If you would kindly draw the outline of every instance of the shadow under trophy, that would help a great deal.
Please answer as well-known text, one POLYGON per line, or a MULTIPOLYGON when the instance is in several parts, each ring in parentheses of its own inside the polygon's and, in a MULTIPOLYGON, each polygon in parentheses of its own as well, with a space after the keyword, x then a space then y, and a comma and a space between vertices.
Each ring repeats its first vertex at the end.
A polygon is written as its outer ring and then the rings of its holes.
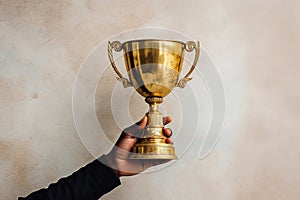
POLYGON ((122 43, 118 41, 108 42, 108 55, 112 66, 114 70, 118 75, 117 80, 121 81, 124 87, 124 88, 133 86, 137 92, 145 98, 145 100, 149 105, 149 110, 146 114, 148 118, 147 125, 143 133, 135 145, 132 149, 132 153, 129 159, 162 159, 173 160, 177 159, 173 145, 166 143, 166 138, 163 133, 163 118, 158 109, 158 105, 163 102, 163 97, 167 96, 175 86, 176 87, 184 88, 187 82, 191 80, 189 76, 193 71, 197 63, 200 52, 200 43, 198 42, 189 41, 185 43, 178 41, 151 39, 144 39, 142 40, 133 40, 122 43), (113 48, 117 52, 124 51, 124 59, 129 80, 123 77, 117 68, 114 61, 112 52, 113 48), (179 76, 182 70, 182 66, 184 59, 184 50, 191 52, 195 49, 195 57, 190 69, 184 77, 179 80, 179 76))

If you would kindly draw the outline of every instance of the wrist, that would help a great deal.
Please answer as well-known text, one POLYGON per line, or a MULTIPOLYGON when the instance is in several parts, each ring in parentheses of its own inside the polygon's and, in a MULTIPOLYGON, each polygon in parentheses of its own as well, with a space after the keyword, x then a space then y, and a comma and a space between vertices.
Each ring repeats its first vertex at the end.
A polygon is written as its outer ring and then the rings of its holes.
POLYGON ((119 178, 120 178, 120 174, 118 169, 117 168, 117 167, 114 157, 109 154, 105 155, 101 157, 104 164, 110 168, 111 168, 111 169, 116 177, 119 178))

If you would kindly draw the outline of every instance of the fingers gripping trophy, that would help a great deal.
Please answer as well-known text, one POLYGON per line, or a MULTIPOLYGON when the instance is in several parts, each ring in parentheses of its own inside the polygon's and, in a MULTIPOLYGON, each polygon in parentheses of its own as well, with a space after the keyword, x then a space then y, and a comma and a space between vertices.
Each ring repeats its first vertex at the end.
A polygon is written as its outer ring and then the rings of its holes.
POLYGON ((163 102, 163 98, 169 94, 174 87, 184 88, 187 82, 191 80, 190 75, 193 71, 197 63, 200 53, 200 43, 191 41, 184 43, 180 41, 149 39, 142 40, 133 40, 122 43, 118 41, 108 42, 108 55, 112 66, 117 75, 117 80, 121 81, 124 87, 134 87, 137 92, 145 98, 145 100, 149 105, 149 110, 146 114, 148 119, 146 127, 143 134, 133 148, 130 159, 158 159, 173 160, 177 159, 175 152, 174 145, 166 143, 166 137, 163 133, 163 118, 158 109, 158 105, 163 102), (124 55, 124 59, 129 80, 123 77, 116 66, 113 57, 112 49, 118 52, 123 51, 124 55), (185 49, 188 52, 195 50, 195 57, 190 69, 184 77, 179 80, 179 76, 182 70, 182 66, 184 59, 184 53, 185 49))

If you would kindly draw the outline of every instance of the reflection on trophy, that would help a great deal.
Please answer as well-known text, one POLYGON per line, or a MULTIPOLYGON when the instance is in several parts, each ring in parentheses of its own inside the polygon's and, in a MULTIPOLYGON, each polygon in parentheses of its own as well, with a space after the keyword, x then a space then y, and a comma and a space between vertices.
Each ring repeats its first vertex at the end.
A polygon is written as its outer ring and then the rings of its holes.
POLYGON ((163 118, 158 109, 158 105, 163 102, 163 97, 167 96, 175 86, 176 87, 184 88, 187 82, 191 80, 189 76, 193 71, 198 61, 200 50, 200 43, 198 42, 189 41, 185 43, 177 41, 150 39, 146 39, 144 40, 140 40, 128 41, 121 44, 120 41, 108 42, 108 55, 112 66, 114 70, 118 75, 117 80, 121 81, 124 87, 128 87, 133 86, 137 92, 145 98, 145 100, 149 105, 149 110, 146 114, 148 118, 148 122, 143 134, 134 147, 133 147, 130 159, 163 159, 172 160, 177 159, 175 152, 174 146, 165 142, 166 138, 163 133, 163 118), (129 79, 124 78, 117 68, 113 58, 112 49, 119 52, 123 49, 126 68, 129 79), (179 80, 179 76, 182 70, 182 66, 184 59, 184 50, 190 52, 194 50, 195 48, 195 58, 190 69, 184 77, 179 80))

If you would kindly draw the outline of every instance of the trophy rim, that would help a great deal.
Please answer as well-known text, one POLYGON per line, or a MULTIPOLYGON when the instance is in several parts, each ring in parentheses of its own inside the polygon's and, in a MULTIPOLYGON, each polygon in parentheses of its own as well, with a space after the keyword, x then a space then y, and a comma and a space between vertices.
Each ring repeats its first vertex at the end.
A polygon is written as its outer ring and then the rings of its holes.
POLYGON ((124 45, 128 43, 139 42, 151 41, 162 42, 173 42, 178 43, 184 45, 185 45, 185 43, 181 41, 174 40, 164 39, 139 39, 135 40, 130 40, 123 42, 122 46, 123 45, 124 45))

